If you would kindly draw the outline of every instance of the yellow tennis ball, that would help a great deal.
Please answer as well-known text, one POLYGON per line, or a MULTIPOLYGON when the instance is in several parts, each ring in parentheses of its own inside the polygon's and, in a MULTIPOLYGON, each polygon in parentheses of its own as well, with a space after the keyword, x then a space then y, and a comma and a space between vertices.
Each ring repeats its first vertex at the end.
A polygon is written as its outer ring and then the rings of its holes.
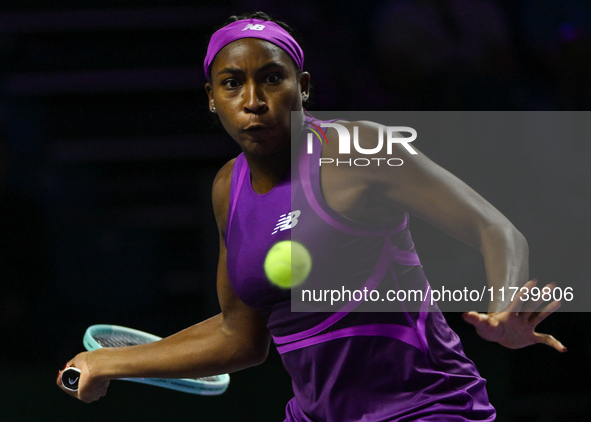
POLYGON ((285 289, 298 286, 304 282, 310 273, 312 265, 312 260, 309 252, 303 245, 297 242, 287 240, 276 243, 268 252, 264 264, 264 269, 267 277, 273 284, 285 289))

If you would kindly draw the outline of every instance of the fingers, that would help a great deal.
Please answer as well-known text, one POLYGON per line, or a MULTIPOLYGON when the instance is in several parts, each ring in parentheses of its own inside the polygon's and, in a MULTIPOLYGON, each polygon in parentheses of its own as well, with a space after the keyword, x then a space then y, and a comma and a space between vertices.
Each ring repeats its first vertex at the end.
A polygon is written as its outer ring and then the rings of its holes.
POLYGON ((562 353, 566 352, 567 348, 559 341, 552 336, 547 334, 545 334, 535 333, 536 338, 538 343, 545 344, 553 348, 562 353))
POLYGON ((79 383, 79 388, 77 391, 67 390, 62 383, 62 377, 64 370, 70 367, 74 366, 67 364, 62 370, 58 371, 58 376, 56 382, 58 386, 61 390, 65 392, 72 397, 76 398, 86 403, 90 403, 97 400, 102 397, 106 395, 108 384, 108 382, 105 384, 98 387, 89 387, 88 384, 82 387, 82 378, 79 383))
POLYGON ((105 382, 102 382, 97 385, 95 385, 91 388, 87 388, 78 394, 78 398, 82 401, 86 403, 91 403, 98 400, 106 395, 109 384, 109 380, 105 382))
POLYGON ((92 376, 89 367, 88 356, 91 354, 88 352, 83 352, 75 357, 70 363, 66 364, 62 370, 58 371, 58 376, 56 380, 59 387, 65 392, 71 396, 76 398, 86 403, 90 403, 97 400, 106 395, 109 384, 109 380, 92 376), (78 391, 72 391, 65 388, 61 383, 63 371, 69 367, 74 367, 80 370, 80 378, 78 384, 78 391))
MULTIPOLYGON (((561 301, 554 301, 547 304, 547 305, 540 309, 538 308, 547 300, 544 300, 544 295, 540 294, 537 300, 532 299, 536 296, 532 294, 531 296, 531 300, 524 305, 523 311, 519 312, 519 316, 531 323, 534 328, 552 313, 559 309, 561 305, 561 301)), ((554 297, 553 294, 556 284, 553 281, 545 286, 541 291, 549 289, 552 294, 550 297, 554 297)))
MULTIPOLYGON (((542 298, 542 295, 538 295, 538 299, 536 300, 532 299, 536 296, 529 294, 530 300, 526 302, 523 306, 521 312, 520 310, 520 315, 523 314, 527 317, 532 313, 537 310, 544 301, 542 298)), ((532 282, 533 282, 532 286, 528 289, 527 293, 531 292, 531 288, 536 287, 537 283, 537 279, 533 279, 532 282)), ((551 283, 545 287, 553 286, 554 288, 554 283, 551 283)), ((524 294, 525 297, 525 291, 524 294)))
MULTIPOLYGON (((557 287, 555 282, 551 282, 538 291, 530 293, 530 301, 526 303, 521 314, 523 313, 528 318, 533 314, 540 312, 553 312, 561 306, 554 303, 560 303, 559 301, 555 301, 546 306, 542 309, 538 310, 541 305, 555 297, 554 292, 557 287), (534 300, 537 295, 538 300, 534 300), (545 300, 544 297, 548 297, 545 300)), ((543 318, 537 322, 541 322, 543 318)))
POLYGON ((533 279, 524 284, 519 290, 507 308, 500 312, 485 314, 472 311, 463 314, 463 320, 475 327, 477 332, 483 339, 497 342, 506 347, 514 349, 521 348, 536 343, 546 344, 560 352, 566 352, 566 347, 552 336, 535 332, 535 327, 551 314, 560 308, 561 301, 553 301, 543 305, 554 296, 555 283, 550 283, 542 289, 536 288, 537 280, 533 279), (538 293, 546 289, 543 295, 538 293), (552 293, 549 297, 548 290, 552 293))
POLYGON ((534 326, 538 324, 551 313, 557 310, 560 306, 560 302, 556 301, 552 302, 541 309, 538 308, 543 304, 549 300, 543 298, 547 296, 551 299, 554 295, 554 289, 558 288, 554 282, 549 283, 541 289, 537 289, 537 279, 532 279, 522 286, 512 302, 503 312, 516 312, 518 316, 527 321, 534 322, 534 326), (549 313, 544 315, 537 315, 541 313, 549 313))
POLYGON ((560 301, 553 301, 544 307, 539 311, 532 314, 530 320, 534 327, 536 326, 549 316, 551 314, 560 308, 562 304, 560 301))
POLYGON ((474 326, 478 329, 482 327, 487 324, 488 324, 489 320, 489 316, 486 314, 479 313, 475 311, 470 311, 462 315, 463 319, 468 323, 474 326))
POLYGON ((489 315, 475 312, 474 310, 463 314, 463 319, 475 327, 477 332, 480 337, 488 341, 497 341, 504 334, 504 327, 500 324, 498 319, 489 315))
POLYGON ((529 295, 529 293, 533 287, 537 284, 537 280, 533 279, 523 285, 519 290, 518 294, 516 294, 514 298, 507 308, 502 312, 520 312, 523 306, 526 299, 529 295))

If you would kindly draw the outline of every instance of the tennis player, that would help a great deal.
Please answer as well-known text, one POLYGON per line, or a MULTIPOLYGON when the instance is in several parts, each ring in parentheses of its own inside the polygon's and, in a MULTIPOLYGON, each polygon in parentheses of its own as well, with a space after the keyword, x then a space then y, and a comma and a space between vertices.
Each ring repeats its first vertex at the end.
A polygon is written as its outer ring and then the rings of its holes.
MULTIPOLYGON (((309 96, 310 76, 303 68, 304 54, 288 27, 260 12, 232 18, 211 37, 204 65, 210 109, 244 152, 221 168, 213 184, 213 204, 220 235, 220 249, 217 284, 222 313, 156 343, 80 353, 66 365, 81 369, 78 392, 65 392, 89 403, 105 395, 110 379, 131 377, 192 378, 237 371, 263 362, 273 340, 293 381, 294 397, 286 406, 286 422, 409 421, 494 421, 496 412, 488 399, 485 382, 463 351, 460 341, 440 313, 423 302, 419 312, 353 312, 354 303, 337 313, 291 312, 290 291, 273 286, 264 275, 263 262, 269 248, 278 241, 289 239, 295 225, 316 259, 320 258, 312 243, 320 239, 327 256, 334 247, 366 248, 368 255, 358 257, 362 269, 355 274, 365 286, 383 282, 424 287, 428 285, 408 231, 408 212, 478 249, 483 255, 489 286, 535 286, 535 280, 528 281, 528 248, 525 239, 503 215, 469 187, 419 153, 411 156, 401 144, 394 144, 395 156, 405 160, 394 176, 383 167, 374 171, 353 171, 334 166, 299 165, 299 178, 310 183, 291 184, 291 111, 302 112, 302 123, 320 124, 313 117, 304 118, 303 105, 309 96), (300 189, 305 199, 292 210, 291 189, 300 189)), ((536 325, 561 305, 558 301, 547 304, 516 299, 512 302, 493 301, 488 313, 466 312, 464 319, 475 326, 481 337, 514 349, 541 342, 562 352, 567 349, 552 336, 535 332, 536 325)), ((358 125, 361 145, 370 149, 379 133, 379 125, 367 122, 338 122, 349 129, 358 125)), ((337 131, 327 130, 328 143, 317 149, 309 162, 337 153, 337 131)))

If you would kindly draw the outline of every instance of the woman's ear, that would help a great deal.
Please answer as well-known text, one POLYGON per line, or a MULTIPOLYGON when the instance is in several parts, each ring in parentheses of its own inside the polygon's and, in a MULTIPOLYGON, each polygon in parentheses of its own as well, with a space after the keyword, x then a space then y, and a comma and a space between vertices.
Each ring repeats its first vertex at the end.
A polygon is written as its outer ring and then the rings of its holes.
POLYGON ((210 83, 209 82, 205 84, 205 89, 209 99, 209 107, 210 111, 215 112, 215 103, 213 97, 213 93, 212 88, 210 83))
POLYGON ((302 98, 304 102, 309 98, 310 76, 311 75, 307 72, 301 72, 299 75, 300 92, 302 93, 302 98), (304 98, 305 95, 305 100, 304 98))

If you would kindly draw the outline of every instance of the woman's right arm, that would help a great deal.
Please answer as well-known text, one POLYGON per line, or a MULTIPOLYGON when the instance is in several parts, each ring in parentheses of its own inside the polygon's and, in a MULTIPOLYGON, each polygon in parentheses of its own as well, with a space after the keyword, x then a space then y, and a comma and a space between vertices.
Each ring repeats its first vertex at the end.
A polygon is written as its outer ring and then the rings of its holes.
MULTIPOLYGON (((228 211, 230 184, 233 160, 220 170, 214 182, 213 193, 213 204, 220 235, 220 250, 217 277, 217 290, 222 313, 157 342, 136 346, 117 348, 105 348, 79 354, 68 365, 81 369, 81 375, 78 392, 65 391, 85 402, 92 402, 105 395, 110 380, 120 378, 195 378, 233 372, 262 363, 267 355, 270 342, 270 335, 266 327, 266 321, 260 313, 244 304, 234 293, 228 280, 224 234, 228 211)), ((61 387, 61 370, 56 383, 61 387)))

